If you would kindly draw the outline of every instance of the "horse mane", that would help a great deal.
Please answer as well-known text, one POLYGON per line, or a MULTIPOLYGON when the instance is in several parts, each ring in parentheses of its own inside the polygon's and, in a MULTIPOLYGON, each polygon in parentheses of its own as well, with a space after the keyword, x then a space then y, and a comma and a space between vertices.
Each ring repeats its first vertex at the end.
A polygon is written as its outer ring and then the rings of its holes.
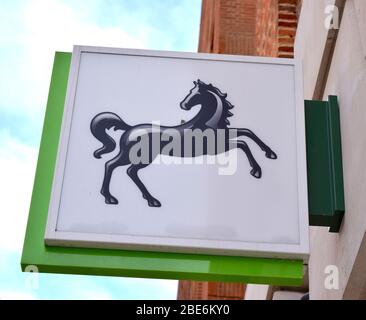
POLYGON ((216 94, 221 100, 223 105, 223 109, 224 109, 222 117, 219 122, 220 125, 226 127, 230 125, 230 121, 227 118, 234 116, 232 115, 234 114, 229 111, 235 107, 226 99, 227 98, 227 94, 226 93, 222 93, 218 88, 214 86, 210 83, 209 85, 206 85, 206 89, 216 94))

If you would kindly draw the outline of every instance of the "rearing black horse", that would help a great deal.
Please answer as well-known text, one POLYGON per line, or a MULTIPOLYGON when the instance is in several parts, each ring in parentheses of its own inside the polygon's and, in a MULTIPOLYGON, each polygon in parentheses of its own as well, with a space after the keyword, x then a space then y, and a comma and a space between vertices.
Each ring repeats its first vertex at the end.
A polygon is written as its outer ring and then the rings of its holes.
POLYGON ((217 133, 220 129, 225 130, 225 144, 223 150, 209 148, 206 142, 200 153, 194 152, 189 156, 193 157, 210 154, 214 155, 234 149, 241 149, 246 155, 252 168, 250 172, 252 176, 259 179, 262 175, 261 168, 253 156, 246 142, 235 139, 241 136, 249 137, 264 151, 267 158, 276 159, 277 155, 260 139, 250 129, 238 128, 229 128, 230 123, 227 118, 233 115, 230 111, 234 106, 226 99, 228 95, 223 93, 211 84, 208 85, 198 80, 179 106, 184 110, 188 110, 197 105, 201 105, 201 109, 196 116, 187 122, 174 127, 158 126, 151 124, 141 124, 134 126, 127 125, 116 113, 104 112, 95 116, 91 122, 91 133, 104 145, 94 152, 94 157, 99 159, 104 154, 113 151, 116 146, 115 141, 106 133, 106 129, 124 130, 119 142, 120 148, 119 153, 105 164, 105 172, 101 192, 107 204, 118 204, 118 200, 111 195, 109 188, 111 178, 113 171, 116 167, 128 165, 127 173, 135 183, 142 193, 144 199, 146 199, 150 207, 160 207, 161 203, 151 195, 138 176, 138 171, 152 163, 159 154, 182 157, 187 156, 182 147, 178 154, 164 151, 164 147, 170 142, 160 138, 166 133, 175 132, 176 138, 183 143, 187 130, 199 129, 203 131, 210 129, 217 133), (132 163, 130 157, 130 150, 143 138, 148 138, 150 142, 149 155, 147 163, 132 163), (151 148, 151 141, 158 138, 160 142, 160 148, 151 148), (237 133, 234 138, 228 134, 228 130, 233 130, 237 133))

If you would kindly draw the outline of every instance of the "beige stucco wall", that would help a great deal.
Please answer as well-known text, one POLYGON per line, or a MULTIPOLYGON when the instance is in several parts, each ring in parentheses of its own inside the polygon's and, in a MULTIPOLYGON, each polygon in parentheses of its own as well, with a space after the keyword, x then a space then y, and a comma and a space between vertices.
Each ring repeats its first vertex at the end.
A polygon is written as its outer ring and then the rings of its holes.
MULTIPOLYGON (((347 0, 325 91, 324 100, 330 94, 338 96, 340 105, 345 189, 346 213, 340 234, 331 234, 324 228, 311 227, 310 238, 311 254, 309 262, 310 299, 336 299, 349 298, 366 299, 366 239, 365 235, 366 227, 366 170, 365 166, 366 152, 366 9, 366 0, 347 0), (339 270, 339 290, 327 290, 324 285, 325 275, 324 270, 327 265, 336 265, 339 270)), ((295 56, 303 59, 305 73, 304 82, 305 98, 310 99, 314 90, 322 52, 317 46, 324 47, 326 31, 323 25, 324 21, 324 5, 333 1, 313 0, 304 0, 295 47, 295 56)))
POLYGON ((268 285, 264 285, 248 284, 246 287, 245 295, 244 300, 267 300, 267 298, 269 294, 270 286, 268 285))
POLYGON ((325 8, 329 5, 334 5, 335 0, 303 0, 298 26, 295 43, 295 58, 301 59, 303 62, 304 84, 304 93, 305 99, 312 99, 321 62, 321 59, 327 37, 328 30, 324 26, 325 18, 326 16, 324 12, 325 8))

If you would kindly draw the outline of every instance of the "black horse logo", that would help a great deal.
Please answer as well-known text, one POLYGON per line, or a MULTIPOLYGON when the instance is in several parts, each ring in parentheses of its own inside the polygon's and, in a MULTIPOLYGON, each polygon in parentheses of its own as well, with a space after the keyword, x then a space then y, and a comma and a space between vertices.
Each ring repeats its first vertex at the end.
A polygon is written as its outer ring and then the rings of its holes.
MULTIPOLYGON (((260 179, 262 175, 261 168, 253 156, 246 142, 242 140, 236 139, 242 136, 250 138, 265 152, 265 156, 270 159, 277 159, 277 155, 260 139, 250 129, 240 128, 229 128, 230 123, 227 118, 233 115, 230 111, 234 106, 226 99, 228 94, 223 94, 219 89, 210 84, 206 84, 199 80, 194 82, 194 86, 189 93, 179 105, 184 110, 188 110, 197 105, 201 105, 201 108, 197 115, 189 121, 173 127, 161 126, 157 126, 153 124, 140 124, 133 126, 128 125, 116 114, 109 112, 104 112, 95 116, 91 122, 91 133, 104 145, 94 152, 94 157, 100 159, 102 155, 111 152, 115 149, 116 145, 115 141, 106 133, 106 129, 124 130, 119 142, 120 148, 119 153, 105 164, 105 172, 101 192, 104 197, 107 204, 118 204, 118 200, 111 195, 109 188, 111 177, 114 169, 120 166, 130 165, 127 170, 127 174, 135 183, 142 193, 143 198, 146 199, 150 207, 160 207, 161 203, 151 195, 141 180, 138 175, 138 171, 152 163, 159 154, 163 154, 172 156, 171 152, 165 153, 164 148, 170 141, 160 141, 160 148, 156 149, 150 148, 149 155, 147 163, 133 163, 129 156, 131 148, 143 138, 148 138, 150 142, 155 138, 159 138, 167 132, 175 132, 178 138, 183 142, 187 130, 192 130, 199 129, 203 131, 209 129, 216 133, 220 130, 227 132, 223 150, 213 150, 208 147, 206 143, 203 147, 201 152, 190 154, 191 158, 203 155, 219 154, 234 149, 241 149, 247 156, 251 169, 250 174, 255 178, 260 179), (235 130, 236 134, 234 138, 229 135, 229 130, 235 130)), ((185 157, 184 147, 182 148, 178 156, 185 157)))

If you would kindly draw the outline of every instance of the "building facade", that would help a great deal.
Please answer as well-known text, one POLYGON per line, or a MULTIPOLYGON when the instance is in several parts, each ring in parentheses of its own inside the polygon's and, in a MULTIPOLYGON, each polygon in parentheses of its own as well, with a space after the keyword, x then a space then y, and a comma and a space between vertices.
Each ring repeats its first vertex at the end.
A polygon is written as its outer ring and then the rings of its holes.
MULTIPOLYGON (((310 227, 310 256, 308 268, 308 285, 311 299, 366 299, 366 197, 366 173, 363 163, 366 152, 366 111, 365 107, 366 95, 366 1, 360 0, 303 0, 299 17, 299 21, 294 46, 295 57, 302 60, 304 73, 304 99, 327 100, 329 95, 337 95, 340 109, 343 171, 345 198, 345 216, 339 233, 329 233, 326 227, 310 227)), ((254 298, 266 299, 271 288, 262 286, 248 285, 245 299, 254 298)), ((287 291, 287 297, 297 298, 294 294, 287 291)))
POLYGON ((200 52, 226 54, 255 55, 256 50, 255 45, 256 39, 256 12, 257 0, 203 0, 202 4, 200 32, 198 51, 200 52))
POLYGON ((297 25, 297 16, 299 8, 299 0, 202 0, 202 8, 199 45, 198 52, 226 54, 254 55, 276 57, 292 58, 294 50, 294 43, 297 25))
POLYGON ((329 95, 336 95, 339 99, 343 156, 343 167, 346 211, 340 233, 329 233, 325 227, 310 227, 310 258, 308 266, 304 269, 306 273, 304 286, 300 288, 276 288, 264 285, 246 285, 245 299, 299 299, 309 290, 310 299, 366 299, 366 196, 366 172, 363 162, 366 156, 366 110, 365 106, 366 96, 366 0, 257 0, 203 0, 199 51, 205 52, 282 57, 294 57, 302 60, 304 73, 304 99, 327 100, 329 95))
MULTIPOLYGON (((268 56, 292 58, 294 53, 294 45, 297 23, 298 0, 202 0, 202 6, 200 32, 198 51, 208 53, 268 56)), ((246 286, 242 284, 187 281, 180 281, 178 289, 178 299, 244 299, 246 286)))
POLYGON ((346 207, 344 220, 339 234, 331 234, 324 228, 310 227, 310 248, 309 275, 310 297, 314 299, 366 299, 366 197, 366 172, 363 163, 366 152, 366 111, 365 107, 366 91, 366 1, 360 0, 303 0, 300 19, 295 44, 295 56, 303 61, 304 77, 304 89, 305 99, 313 99, 326 100, 329 95, 337 95, 339 100, 343 156, 343 169, 346 207))

